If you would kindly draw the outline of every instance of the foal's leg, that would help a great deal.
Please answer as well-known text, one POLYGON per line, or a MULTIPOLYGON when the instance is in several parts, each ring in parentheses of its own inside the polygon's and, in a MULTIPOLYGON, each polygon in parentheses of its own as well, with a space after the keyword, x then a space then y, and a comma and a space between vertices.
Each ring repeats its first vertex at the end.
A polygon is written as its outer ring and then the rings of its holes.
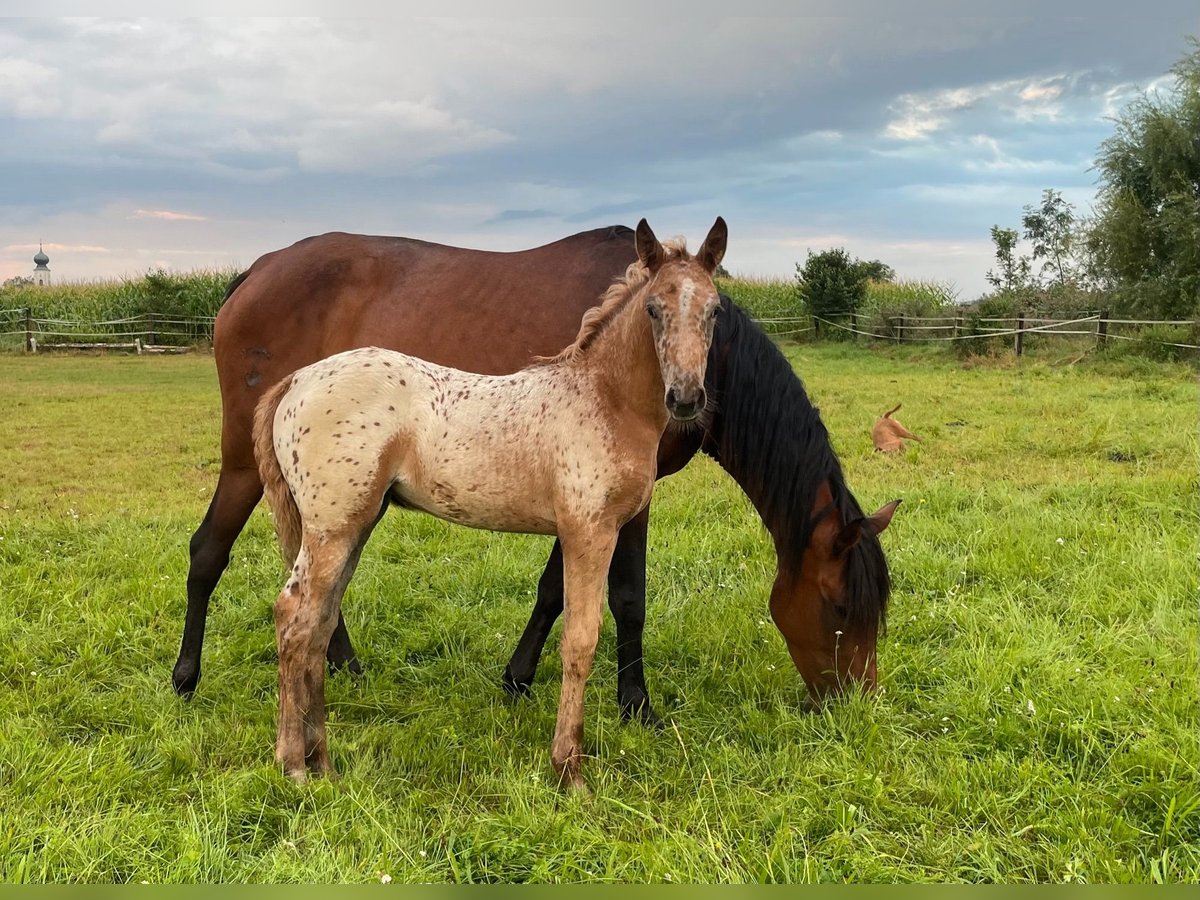
MULTIPOLYGON (((609 605, 616 621, 618 675, 617 698, 622 717, 626 719, 636 718, 646 725, 661 727, 662 722, 652 707, 645 681, 643 662, 643 638, 646 598, 646 550, 649 509, 648 505, 620 530, 608 575, 609 605)), ((563 610, 563 571, 561 543, 557 539, 538 585, 537 599, 528 623, 502 677, 502 686, 511 695, 525 695, 529 692, 543 648, 554 623, 563 610)))
POLYGON ((316 536, 306 534, 292 574, 276 602, 274 610, 278 644, 280 705, 276 756, 287 774, 297 781, 304 782, 306 765, 319 774, 334 772, 328 753, 325 725, 325 651, 339 618, 340 601, 356 565, 367 536, 340 535, 316 536))
POLYGON ((563 668, 560 702, 550 760, 562 783, 573 790, 586 790, 580 769, 583 756, 583 719, 585 686, 591 671, 602 619, 604 584, 604 577, 611 560, 616 541, 616 529, 610 532, 592 530, 562 536, 566 603, 561 649, 563 668))

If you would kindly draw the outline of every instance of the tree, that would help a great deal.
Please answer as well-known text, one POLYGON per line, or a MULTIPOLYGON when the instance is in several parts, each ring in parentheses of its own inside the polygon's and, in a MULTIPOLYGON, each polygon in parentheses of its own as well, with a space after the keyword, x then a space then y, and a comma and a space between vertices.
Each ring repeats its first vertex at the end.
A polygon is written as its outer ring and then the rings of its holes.
POLYGON ((815 253, 809 250, 804 265, 796 263, 798 288, 801 296, 813 315, 819 316, 856 311, 865 297, 868 279, 866 264, 859 260, 852 260, 843 247, 815 253))
POLYGON ((1042 205, 1036 208, 1029 204, 1024 207, 1022 221, 1025 239, 1031 242, 1034 261, 1043 260, 1039 274, 1050 273, 1050 286, 1064 287, 1070 282, 1076 281, 1072 256, 1075 236, 1075 219, 1073 206, 1063 199, 1061 192, 1046 188, 1043 192, 1042 205))
POLYGON ((1142 93, 1118 114, 1115 133, 1101 144, 1097 160, 1101 184, 1095 216, 1085 239, 1091 266, 1103 285, 1113 290, 1119 308, 1167 318, 1186 318, 1200 313, 1200 42, 1191 38, 1191 49, 1173 66, 1174 86, 1166 95, 1142 93))
POLYGON ((862 275, 867 281, 885 282, 889 283, 894 282, 896 274, 893 268, 879 260, 864 261, 858 260, 855 264, 862 275))
POLYGON ((32 286, 34 283, 34 278, 27 276, 13 276, 3 282, 0 288, 9 289, 18 288, 26 286, 32 286))
POLYGON ((1028 257, 1017 254, 1016 248, 1019 238, 1018 232, 1014 229, 1006 229, 994 224, 991 229, 991 237, 994 244, 998 270, 988 270, 985 277, 998 291, 1012 292, 1031 286, 1031 262, 1028 257))

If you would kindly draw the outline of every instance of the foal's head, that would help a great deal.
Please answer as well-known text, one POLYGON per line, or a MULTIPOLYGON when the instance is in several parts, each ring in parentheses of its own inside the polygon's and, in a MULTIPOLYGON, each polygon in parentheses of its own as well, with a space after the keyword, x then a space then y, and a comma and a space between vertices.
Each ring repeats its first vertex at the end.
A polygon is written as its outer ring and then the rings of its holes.
POLYGON ((718 216, 696 256, 669 253, 657 239, 644 218, 638 223, 635 238, 639 260, 649 274, 649 280, 639 294, 650 321, 665 391, 665 404, 672 419, 685 422, 695 420, 704 409, 707 400, 704 388, 705 371, 716 318, 721 310, 720 298, 713 282, 713 275, 725 252, 727 237, 726 223, 718 216))

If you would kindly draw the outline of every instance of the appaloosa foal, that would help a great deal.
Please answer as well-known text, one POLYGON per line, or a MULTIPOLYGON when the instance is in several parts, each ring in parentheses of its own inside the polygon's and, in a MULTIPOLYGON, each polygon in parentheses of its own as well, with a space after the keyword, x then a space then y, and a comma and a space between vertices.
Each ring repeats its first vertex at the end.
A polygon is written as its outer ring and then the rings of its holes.
POLYGON ((695 258, 680 244, 661 245, 643 219, 636 232, 638 259, 583 320, 576 342, 558 355, 507 377, 470 374, 376 347, 344 352, 300 370, 270 389, 257 407, 254 432, 256 456, 282 549, 292 573, 274 605, 281 683, 277 757, 290 776, 303 781, 307 766, 317 772, 332 772, 325 731, 324 656, 339 615, 340 601, 370 532, 390 503, 477 528, 558 535, 564 549, 565 621, 562 640, 563 680, 551 760, 563 783, 582 789, 583 697, 600 629, 605 578, 619 529, 648 503, 655 479, 657 446, 670 417, 683 422, 697 418, 705 408, 704 375, 719 299, 711 277, 724 253, 727 231, 719 217, 695 258))

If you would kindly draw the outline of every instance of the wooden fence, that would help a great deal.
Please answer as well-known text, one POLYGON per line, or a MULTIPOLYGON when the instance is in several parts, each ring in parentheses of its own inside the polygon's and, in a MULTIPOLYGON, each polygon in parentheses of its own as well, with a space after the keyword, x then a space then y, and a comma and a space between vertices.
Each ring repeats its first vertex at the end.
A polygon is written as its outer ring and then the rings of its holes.
POLYGON ((782 337, 809 334, 816 340, 840 331, 853 339, 859 338, 897 343, 923 342, 938 343, 1011 339, 1014 354, 1023 355, 1027 336, 1088 338, 1098 346, 1120 341, 1147 343, 1200 351, 1200 344, 1175 342, 1139 333, 1150 327, 1188 327, 1195 333, 1200 330, 1200 320, 1159 320, 1114 318, 1106 311, 1089 311, 1076 314, 1069 318, 1058 318, 1025 312, 1012 317, 979 317, 963 313, 933 317, 902 315, 881 318, 860 316, 854 313, 837 313, 821 316, 764 319, 759 321, 768 332, 782 337))
POLYGON ((153 353, 178 352, 200 344, 211 343, 214 317, 202 316, 185 316, 149 313, 124 318, 96 321, 36 317, 30 308, 0 310, 0 347, 21 347, 28 352, 55 349, 118 349, 153 353))
MULTIPOLYGON (((1065 319, 1026 313, 1011 317, 978 317, 962 313, 947 316, 927 317, 902 315, 883 318, 859 316, 852 312, 822 316, 757 318, 756 322, 774 337, 817 340, 839 331, 855 338, 901 343, 1011 339, 1015 354, 1023 354, 1027 336, 1090 338, 1098 347, 1117 340, 1149 343, 1200 351, 1200 345, 1168 341, 1138 333, 1150 326, 1191 326, 1194 334, 1200 329, 1196 320, 1153 320, 1112 318, 1106 311, 1087 311, 1065 319)), ((91 321, 36 317, 29 308, 0 310, 0 346, 30 352, 55 349, 118 349, 152 353, 178 352, 197 345, 211 343, 214 317, 169 315, 149 313, 118 319, 91 321)))

